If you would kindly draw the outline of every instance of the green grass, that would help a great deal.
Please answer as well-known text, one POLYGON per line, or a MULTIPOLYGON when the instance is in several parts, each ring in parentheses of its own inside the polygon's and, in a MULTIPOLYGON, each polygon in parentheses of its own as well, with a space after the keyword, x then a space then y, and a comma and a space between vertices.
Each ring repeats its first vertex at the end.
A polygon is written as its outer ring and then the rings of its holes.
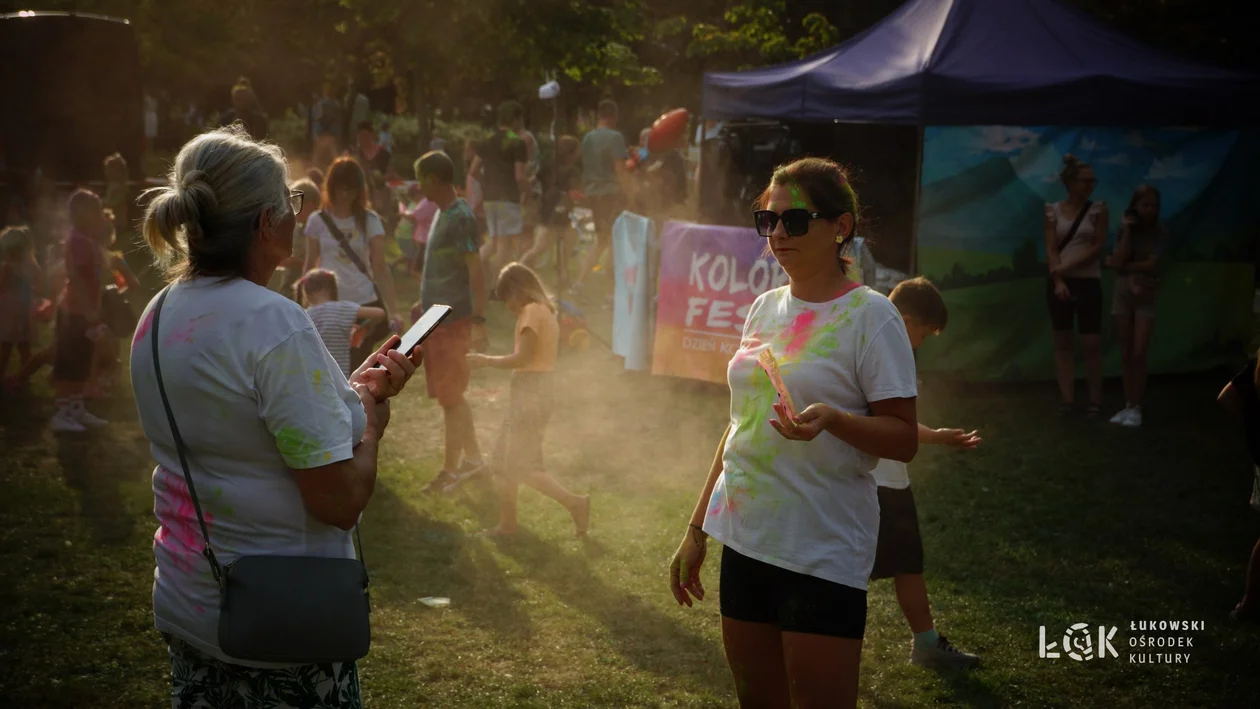
MULTIPOLYGON (((1242 706, 1260 695, 1255 628, 1235 627, 1224 617, 1241 592, 1244 563, 1260 527, 1246 503, 1251 474, 1235 430, 1210 403, 1221 378, 1157 380, 1148 403, 1149 427, 1135 432, 1051 417, 1052 393, 1044 386, 968 386, 929 380, 920 413, 928 424, 978 426, 986 438, 981 450, 961 455, 926 448, 911 467, 925 536, 929 586, 940 629, 961 647, 984 655, 985 667, 971 673, 939 675, 907 665, 908 635, 888 582, 873 584, 862 672, 862 705, 869 707, 989 706, 1242 706), (1189 666, 1136 666, 1126 662, 1129 620, 1204 619, 1189 666), (1077 621, 1122 626, 1115 641, 1122 658, 1085 663, 1037 658, 1038 625, 1054 635, 1077 621)), ((591 540, 579 544, 563 511, 530 491, 521 494, 521 518, 528 531, 517 541, 495 545, 475 535, 494 521, 493 492, 477 484, 444 499, 420 494, 440 457, 440 415, 415 386, 398 401, 381 458, 381 477, 363 527, 366 558, 373 576, 374 646, 361 668, 368 707, 729 707, 735 694, 721 652, 716 594, 693 610, 678 608, 666 590, 665 565, 679 539, 725 421, 727 402, 721 389, 617 372, 614 362, 596 348, 563 359, 564 405, 549 429, 546 455, 556 478, 595 499, 591 540), (431 610, 417 601, 424 596, 450 596, 449 609, 431 610)), ((169 707, 166 651, 151 626, 152 464, 129 398, 101 409, 116 424, 90 439, 56 438, 45 430, 52 408, 45 397, 3 401, 0 482, 0 704, 22 707, 169 707)), ((506 402, 506 374, 477 375, 471 389, 481 440, 491 444, 506 402)), ((507 317, 497 308, 493 320, 496 349, 507 346, 507 317)), ((717 553, 711 553, 705 583, 717 590, 717 553)))

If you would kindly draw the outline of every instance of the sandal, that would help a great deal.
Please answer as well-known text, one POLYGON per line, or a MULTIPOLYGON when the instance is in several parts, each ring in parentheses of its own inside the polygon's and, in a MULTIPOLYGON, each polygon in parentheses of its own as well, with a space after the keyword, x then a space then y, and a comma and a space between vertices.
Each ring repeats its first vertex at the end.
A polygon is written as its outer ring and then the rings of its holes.
POLYGON ((1092 419, 1096 419, 1100 417, 1102 413, 1102 409, 1101 404, 1092 402, 1087 405, 1085 413, 1086 417, 1092 419))
POLYGON ((423 493, 443 493, 454 487, 460 481, 454 472, 449 470, 443 470, 423 488, 423 493))
POLYGON ((1075 410, 1075 406, 1073 402, 1061 402, 1058 407, 1057 412, 1058 416, 1065 417, 1073 414, 1075 410))

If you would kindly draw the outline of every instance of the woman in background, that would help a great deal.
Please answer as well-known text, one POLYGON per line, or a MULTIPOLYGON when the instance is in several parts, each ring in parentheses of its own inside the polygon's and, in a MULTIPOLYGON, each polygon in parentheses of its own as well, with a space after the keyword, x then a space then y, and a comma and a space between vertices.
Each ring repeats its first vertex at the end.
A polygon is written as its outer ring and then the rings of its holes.
POLYGON ((402 324, 397 303, 392 273, 385 254, 386 240, 384 224, 378 214, 371 209, 365 173, 359 163, 350 156, 336 159, 327 172, 320 209, 307 219, 304 232, 306 237, 306 255, 303 273, 322 267, 336 273, 342 297, 362 305, 386 309, 390 316, 389 323, 364 324, 366 333, 352 349, 351 361, 363 361, 391 330, 400 331, 402 324))
POLYGON ((1105 203, 1089 200, 1098 180, 1091 166, 1069 154, 1064 157, 1060 178, 1069 193, 1064 201, 1045 204, 1044 238, 1048 264, 1047 299, 1053 330, 1056 374, 1061 397, 1060 414, 1066 414, 1075 409, 1074 325, 1079 333, 1084 354, 1089 398, 1086 413, 1090 418, 1101 415, 1102 375, 1100 334, 1102 322, 1101 255, 1106 239, 1109 215, 1105 203))

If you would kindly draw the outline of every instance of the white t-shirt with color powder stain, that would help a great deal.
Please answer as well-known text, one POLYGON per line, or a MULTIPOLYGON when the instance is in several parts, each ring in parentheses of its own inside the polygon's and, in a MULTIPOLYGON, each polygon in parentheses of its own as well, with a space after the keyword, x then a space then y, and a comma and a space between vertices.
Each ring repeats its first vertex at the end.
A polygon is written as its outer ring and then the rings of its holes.
MULTIPOLYGON (((367 425, 364 409, 301 307, 284 296, 245 280, 196 279, 173 286, 161 312, 159 342, 163 379, 186 449, 187 458, 214 552, 221 566, 245 555, 268 554, 353 558, 351 533, 318 521, 307 511, 291 470, 308 469, 350 459, 367 425)), ((152 302, 140 320, 132 346, 131 375, 140 420, 157 465, 153 474, 154 508, 159 525, 153 541, 156 566, 153 594, 155 625, 219 660, 261 667, 277 666, 231 659, 220 650, 217 640, 220 594, 202 550, 203 539, 157 385, 151 352, 152 302)))
POLYGON ((908 467, 906 463, 888 459, 880 459, 876 466, 872 471, 872 475, 879 487, 895 489, 907 489, 910 485, 910 480, 908 476, 908 467))
POLYGON ((768 347, 779 362, 782 379, 798 410, 819 402, 856 416, 870 415, 870 402, 917 396, 914 358, 902 318, 888 299, 867 287, 859 287, 828 303, 809 303, 792 297, 787 286, 761 294, 750 309, 740 346, 727 368, 731 395, 731 430, 723 454, 723 470, 716 484, 703 527, 706 533, 739 553, 772 565, 858 589, 866 589, 874 561, 879 521, 876 485, 871 473, 878 459, 825 432, 808 442, 785 439, 769 425, 777 395, 767 375, 757 363, 757 356, 768 347))
MULTIPOLYGON (((305 236, 318 241, 320 253, 320 266, 333 272, 337 277, 340 297, 363 305, 375 302, 377 298, 372 279, 363 273, 347 255, 336 238, 328 228, 319 211, 309 217, 306 223, 305 236)), ((381 219, 376 213, 368 210, 365 221, 366 229, 360 227, 359 222, 353 217, 342 219, 333 218, 333 223, 347 239, 352 250, 356 253, 366 269, 371 273, 370 244, 373 239, 385 236, 385 231, 381 219)))
POLYGON ((361 305, 352 301, 340 300, 317 304, 308 308, 307 312, 325 346, 339 366, 344 376, 348 377, 352 371, 350 362, 351 348, 351 334, 361 305))

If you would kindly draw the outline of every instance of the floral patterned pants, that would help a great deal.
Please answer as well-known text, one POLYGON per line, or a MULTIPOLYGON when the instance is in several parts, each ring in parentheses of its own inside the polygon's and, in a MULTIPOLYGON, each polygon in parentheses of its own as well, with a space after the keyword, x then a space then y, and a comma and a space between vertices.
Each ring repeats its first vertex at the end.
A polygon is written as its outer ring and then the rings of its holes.
POLYGON ((164 633, 171 657, 172 709, 363 709, 356 663, 313 664, 281 669, 261 669, 225 663, 194 648, 179 639, 164 633))

